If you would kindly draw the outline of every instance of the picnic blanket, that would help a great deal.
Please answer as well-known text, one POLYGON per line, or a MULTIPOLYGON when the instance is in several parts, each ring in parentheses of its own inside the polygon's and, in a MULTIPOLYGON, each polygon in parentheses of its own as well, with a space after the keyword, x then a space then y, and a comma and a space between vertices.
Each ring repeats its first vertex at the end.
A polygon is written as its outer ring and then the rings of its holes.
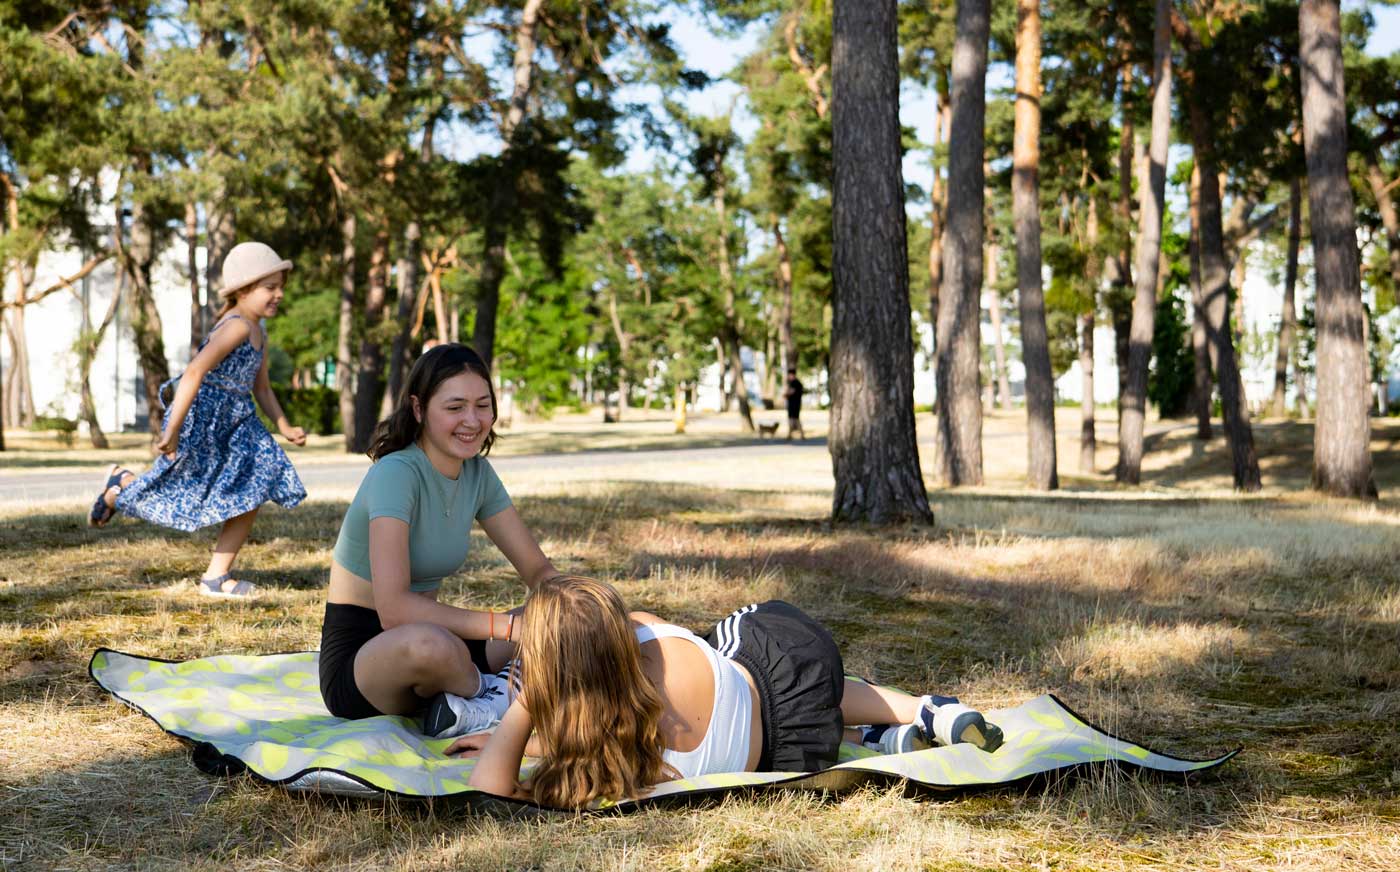
MULTIPOLYGON (((484 808, 532 805, 492 797, 467 786, 474 760, 443 756, 449 740, 426 738, 412 718, 389 716, 347 721, 329 715, 319 692, 317 652, 264 655, 223 655, 178 662, 98 649, 90 662, 89 673, 101 687, 156 722, 166 732, 192 744, 192 762, 202 771, 219 775, 246 774, 289 790, 362 797, 457 798, 484 808)), ((1239 752, 1198 762, 1157 753, 1094 728, 1052 695, 1043 695, 1011 709, 986 711, 987 718, 1003 728, 1006 743, 992 755, 963 744, 888 756, 846 743, 837 766, 819 773, 740 772, 681 779, 657 785, 647 796, 616 804, 621 809, 736 790, 758 790, 777 787, 841 790, 866 784, 906 782, 911 792, 957 793, 1021 785, 1067 772, 1109 765, 1181 776, 1215 768, 1239 752)), ((527 759, 522 776, 532 767, 527 759)))

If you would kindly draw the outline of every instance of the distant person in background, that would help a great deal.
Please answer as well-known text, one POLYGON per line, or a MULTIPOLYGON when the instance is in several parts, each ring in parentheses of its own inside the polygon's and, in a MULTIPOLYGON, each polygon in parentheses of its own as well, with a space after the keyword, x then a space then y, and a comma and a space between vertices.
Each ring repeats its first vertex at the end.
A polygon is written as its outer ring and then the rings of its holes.
POLYGON ((223 261, 219 317, 183 374, 162 386, 160 394, 166 409, 161 436, 154 447, 161 453, 150 470, 140 476, 113 464, 87 518, 91 527, 105 526, 118 511, 145 521, 186 532, 214 524, 223 524, 207 569, 197 584, 200 593, 212 597, 239 598, 257 595, 252 583, 231 578, 232 566, 248 536, 260 505, 271 500, 288 509, 300 503, 307 493, 288 458, 255 414, 254 399, 288 442, 301 447, 307 441, 303 428, 291 425, 270 386, 266 351, 268 334, 262 322, 278 313, 291 263, 260 242, 245 242, 234 247, 223 261))
POLYGON ((783 395, 787 403, 788 426, 787 440, 791 440, 795 432, 805 439, 805 434, 800 419, 802 400, 805 391, 804 387, 797 377, 795 368, 789 367, 786 374, 787 378, 786 385, 783 395))

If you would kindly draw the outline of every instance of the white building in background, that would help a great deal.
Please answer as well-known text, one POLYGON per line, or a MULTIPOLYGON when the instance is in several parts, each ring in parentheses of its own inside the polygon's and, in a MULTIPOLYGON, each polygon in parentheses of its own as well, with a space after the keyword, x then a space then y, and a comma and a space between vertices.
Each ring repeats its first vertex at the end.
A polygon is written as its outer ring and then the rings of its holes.
MULTIPOLYGON (((80 405, 79 360, 75 347, 84 323, 84 308, 92 330, 101 324, 117 287, 115 260, 108 260, 68 290, 62 290, 25 307, 25 334, 36 413, 77 419, 80 405)), ((89 380, 99 424, 109 432, 144 428, 147 417, 143 380, 130 323, 130 302, 123 298, 113 323, 108 327, 91 368, 89 380)), ((171 375, 179 374, 189 362, 191 303, 183 246, 168 246, 152 270, 152 289, 162 324, 162 338, 171 375)), ((85 261, 84 253, 72 247, 42 254, 29 293, 35 294, 78 272, 85 261)), ((15 365, 9 340, 0 340, 0 362, 7 376, 15 365)), ((16 295, 14 277, 10 274, 3 289, 4 300, 13 301, 16 295)), ((201 247, 196 268, 203 272, 205 255, 201 247)), ((4 329, 9 330, 12 323, 7 316, 4 329)))

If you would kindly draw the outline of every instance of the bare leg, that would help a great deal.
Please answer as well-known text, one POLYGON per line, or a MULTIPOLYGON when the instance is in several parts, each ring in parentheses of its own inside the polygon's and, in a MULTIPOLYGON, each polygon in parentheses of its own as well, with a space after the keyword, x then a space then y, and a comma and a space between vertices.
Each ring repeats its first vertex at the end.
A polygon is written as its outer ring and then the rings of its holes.
POLYGON ((128 486, 137 477, 132 473, 128 472, 120 480, 118 485, 107 489, 103 494, 103 498, 108 507, 115 509, 115 503, 120 490, 128 486))
MULTIPOLYGON (((211 579, 229 573, 242 547, 248 538, 258 511, 256 508, 245 513, 226 520, 215 545, 213 554, 202 578, 211 579)), ((221 586, 225 591, 230 590, 238 583, 231 578, 224 581, 221 586)))
POLYGON ((389 714, 410 714, 421 708, 428 699, 443 691, 467 698, 475 696, 480 688, 480 677, 464 642, 445 628, 431 624, 406 624, 389 629, 367 642, 356 655, 354 666, 355 683, 366 699, 380 711, 389 714))
POLYGON ((898 691, 846 678, 841 706, 844 725, 901 724, 913 723, 918 715, 921 703, 920 698, 898 691))

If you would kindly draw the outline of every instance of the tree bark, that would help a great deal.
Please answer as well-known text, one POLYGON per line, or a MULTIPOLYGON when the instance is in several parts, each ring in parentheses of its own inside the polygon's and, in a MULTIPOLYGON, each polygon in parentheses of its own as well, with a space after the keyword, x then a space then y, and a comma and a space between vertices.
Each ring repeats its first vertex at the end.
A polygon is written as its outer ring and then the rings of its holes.
POLYGON ((884 523, 909 522, 933 524, 914 435, 912 343, 903 178, 901 170, 896 0, 836 0, 833 12, 832 80, 833 184, 833 291, 830 372, 832 397, 830 445, 835 482, 832 521, 884 523))
POLYGON ((1148 368, 1152 351, 1156 303, 1156 290, 1161 242, 1167 156, 1170 136, 1172 71, 1169 0, 1156 0, 1154 39, 1154 68, 1149 161, 1142 179, 1135 289, 1129 338, 1128 375, 1120 405, 1119 436, 1119 458, 1116 473, 1117 482, 1136 485, 1140 483, 1147 396, 1148 368))
MULTIPOLYGON (((1295 177, 1290 184, 1285 283, 1282 304, 1279 337, 1276 351, 1274 391, 1272 401, 1272 415, 1280 417, 1286 413, 1286 397, 1287 375, 1290 361, 1294 359, 1296 326, 1296 289, 1298 270, 1298 260, 1301 237, 1301 180, 1295 177)), ((1294 368, 1296 379, 1296 364, 1294 368)))
POLYGON ((358 360, 354 407, 355 425, 355 452, 360 453, 367 451, 376 423, 381 391, 384 387, 384 350, 380 335, 387 297, 389 245, 390 234, 387 219, 376 231, 370 259, 366 296, 363 311, 363 332, 358 360))
POLYGON ((1000 293, 997 287, 999 280, 999 261, 1000 252, 993 233, 993 240, 987 247, 985 258, 987 291, 989 299, 989 309, 993 338, 993 351, 995 370, 996 396, 993 400, 992 406, 1005 410, 1011 409, 1011 397, 1002 324, 1002 313, 1000 293))
POLYGON ((1096 320, 1097 298, 1100 280, 1097 255, 1099 236, 1097 198, 1091 194, 1088 205, 1087 230, 1087 247, 1090 253, 1087 268, 1090 291, 1089 309, 1081 315, 1079 328, 1080 336, 1079 358, 1082 380, 1081 427, 1079 468, 1082 473, 1094 473, 1096 469, 1096 421, 1094 371, 1094 332, 1096 320))
POLYGON ((1017 0, 1016 73, 1012 188, 1017 254, 1018 289, 1028 428, 1028 482, 1034 490, 1053 490, 1058 488, 1054 414, 1054 381, 1050 362, 1043 290, 1039 190, 1039 139, 1041 119, 1041 33, 1040 0, 1017 0))
MULTIPOLYGON (((162 426, 161 403, 158 389, 170 376, 164 348, 162 323, 154 298, 151 279, 156 252, 153 219, 149 207, 137 199, 132 206, 131 244, 126 262, 131 290, 131 324, 143 378, 149 429, 153 436, 159 437, 162 426)), ((139 173, 150 174, 150 158, 142 154, 135 162, 139 173)))
POLYGON ((628 371, 632 338, 622 327, 616 296, 616 291, 611 285, 608 289, 608 301, 610 321, 619 345, 619 358, 618 383, 619 401, 616 416, 616 421, 623 421, 631 388, 628 371))
POLYGON ((356 244, 357 220, 348 203, 342 202, 342 207, 346 210, 341 221, 342 251, 341 256, 341 280, 336 361, 336 386, 339 396, 339 405, 346 452, 357 451, 355 407, 355 362, 352 355, 355 315, 356 275, 356 244))
POLYGON ((1394 287, 1400 290, 1400 218, 1393 200, 1390 195, 1389 187, 1383 175, 1374 150, 1368 150, 1365 154, 1368 184, 1376 200, 1386 237, 1388 249, 1388 261, 1394 287))
POLYGON ((723 321, 721 325, 719 338, 730 369, 733 374, 733 390, 738 402, 741 428, 744 433, 752 433, 755 429, 752 419, 747 387, 743 377, 741 346, 733 272, 730 258, 728 216, 726 203, 727 185, 725 171, 722 166, 716 174, 714 202, 718 224, 719 267, 723 297, 723 321))
MULTIPOLYGON (((935 116, 934 147, 932 165, 933 175, 930 193, 930 242, 928 254, 929 284, 928 292, 929 322, 933 339, 933 352, 930 356, 930 368, 937 372, 937 330, 942 282, 943 239, 946 210, 946 191, 942 182, 942 172, 938 159, 938 149, 940 145, 946 145, 949 131, 951 112, 947 87, 938 90, 938 109, 935 116)), ((946 76, 939 76, 940 81, 946 84, 946 76)))
POLYGON ((110 303, 101 323, 96 330, 92 330, 86 301, 82 301, 83 315, 83 334, 79 356, 79 371, 81 406, 80 416, 88 423, 90 444, 96 449, 108 449, 109 443, 97 416, 90 383, 90 373, 103 337, 115 318, 124 288, 123 283, 117 281, 110 303))
POLYGON ((211 200, 205 204, 207 253, 205 276, 206 300, 204 324, 211 326, 219 308, 218 292, 222 289, 222 265, 224 259, 236 242, 236 222, 232 206, 221 200, 211 200))
POLYGON ((1229 273, 1224 251, 1220 197, 1210 130, 1197 88, 1193 87, 1188 111, 1196 160, 1199 170, 1200 259, 1207 340, 1212 349, 1222 403, 1225 430, 1231 451, 1234 486, 1238 490, 1252 492, 1260 489, 1260 475, 1244 393, 1229 322, 1229 273))
POLYGON ((795 343, 792 328, 793 303, 792 268, 789 250, 782 232, 781 219, 774 218, 774 232, 778 258, 778 279, 780 299, 780 306, 778 322, 778 331, 782 357, 782 376, 785 377, 787 368, 796 368, 797 362, 795 343))
POLYGON ((1364 336, 1353 197, 1348 179, 1346 159, 1346 108, 1340 40, 1340 17, 1338 0, 1301 0, 1299 20, 1303 105, 1303 126, 1316 282, 1317 384, 1313 484, 1320 491, 1343 497, 1377 497, 1369 441, 1370 378, 1364 336))
POLYGON ((958 3, 952 69, 950 140, 946 223, 944 238, 942 295, 938 312, 936 381, 938 398, 937 460, 940 480, 949 486, 982 484, 983 476, 981 437, 979 298, 983 274, 984 203, 985 91, 990 10, 989 0, 967 0, 958 3))
POLYGON ((544 0, 526 0, 515 32, 516 48, 513 59, 513 85, 511 99, 501 126, 504 145, 499 159, 500 171, 492 188, 491 209, 483 235, 483 253, 472 345, 490 368, 493 359, 500 286, 504 273, 504 253, 508 235, 507 216, 513 211, 515 198, 515 176, 512 159, 534 79, 535 32, 544 0))
POLYGON ((185 204, 184 211, 186 258, 191 302, 190 315, 190 357, 193 358, 207 329, 204 316, 204 310, 200 300, 200 279, 197 261, 198 237, 198 216, 196 204, 192 201, 185 204))
POLYGON ((1200 176, 1199 163, 1194 162, 1189 187, 1189 214, 1190 236, 1188 244, 1189 276, 1193 316, 1191 336, 1194 366, 1193 398, 1192 402, 1197 422, 1196 439, 1207 440, 1212 438, 1211 412, 1212 408, 1212 353, 1207 337, 1205 306, 1200 267, 1200 176))

